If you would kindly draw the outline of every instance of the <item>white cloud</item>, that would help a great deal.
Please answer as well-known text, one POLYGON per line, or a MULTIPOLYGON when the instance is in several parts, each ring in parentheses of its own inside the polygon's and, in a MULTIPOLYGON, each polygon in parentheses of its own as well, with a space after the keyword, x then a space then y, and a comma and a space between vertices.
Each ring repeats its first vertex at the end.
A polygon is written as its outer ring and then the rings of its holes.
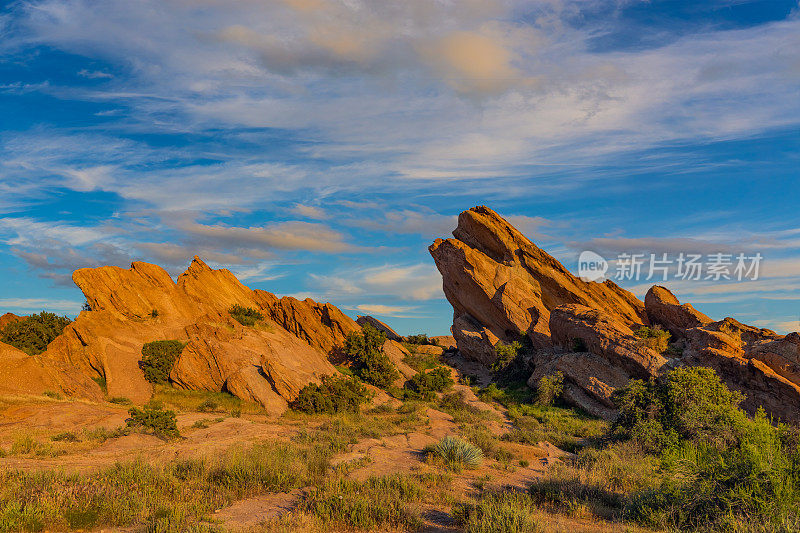
POLYGON ((364 313, 380 317, 403 318, 418 318, 421 316, 412 312, 418 309, 418 307, 412 306, 397 306, 377 304, 360 304, 355 307, 355 310, 364 313))
POLYGON ((0 309, 6 310, 39 311, 44 310, 66 312, 75 314, 80 311, 83 303, 69 300, 33 298, 2 298, 0 301, 0 309))
POLYGON ((365 295, 376 296, 390 296, 406 300, 424 301, 442 297, 442 284, 440 275, 433 265, 425 263, 411 265, 384 265, 377 267, 354 269, 339 273, 327 275, 311 275, 311 283, 330 299, 349 298, 365 295))

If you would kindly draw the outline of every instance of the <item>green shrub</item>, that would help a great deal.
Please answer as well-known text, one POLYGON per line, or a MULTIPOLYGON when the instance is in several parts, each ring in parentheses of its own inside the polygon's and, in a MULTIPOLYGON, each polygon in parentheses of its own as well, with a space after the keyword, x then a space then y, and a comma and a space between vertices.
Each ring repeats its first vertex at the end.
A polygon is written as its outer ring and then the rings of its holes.
POLYGON ((536 403, 542 406, 548 406, 553 404, 555 400, 562 396, 564 387, 564 377, 562 371, 557 371, 556 373, 541 377, 537 383, 536 394, 536 403))
POLYGON ((363 383, 352 377, 343 377, 327 376, 322 379, 322 384, 310 383, 301 390, 296 400, 291 403, 292 409, 308 413, 326 413, 330 414, 340 412, 358 412, 361 405, 369 401, 372 396, 363 383))
POLYGON ((430 338, 425 334, 419 334, 406 337, 406 342, 410 344, 419 345, 432 345, 437 346, 439 345, 438 340, 430 338))
POLYGON ((715 443, 731 443, 735 438, 736 428, 746 423, 746 416, 737 407, 743 399, 741 393, 729 390, 712 369, 703 367, 676 368, 657 381, 646 382, 633 379, 626 388, 616 391, 613 397, 619 412, 613 428, 628 438, 638 438, 645 447, 652 450, 657 450, 680 439, 699 440, 715 443))
POLYGON ((72 432, 67 431, 63 432, 51 436, 51 441, 64 442, 79 442, 80 440, 76 434, 72 432))
POLYGON ((406 389, 415 393, 422 398, 431 398, 434 392, 442 392, 450 388, 454 383, 449 369, 443 366, 439 366, 428 372, 420 372, 407 381, 405 385, 406 389))
POLYGON ((634 495, 626 510, 630 517, 647 525, 668 526, 685 530, 739 531, 743 523, 759 523, 762 531, 790 531, 781 525, 800 521, 800 458, 796 446, 796 436, 785 426, 773 426, 761 410, 739 430, 736 444, 723 445, 685 440, 665 450, 661 455, 662 469, 666 475, 657 487, 634 495))
POLYGON ((627 515, 646 525, 685 530, 734 531, 743 530, 743 524, 758 524, 761 531, 780 531, 784 523, 796 523, 800 518, 800 457, 796 431, 780 424, 775 427, 761 409, 751 420, 738 407, 743 395, 728 389, 711 368, 677 368, 659 380, 648 383, 636 380, 614 396, 621 413, 614 426, 616 432, 638 443, 646 449, 659 454, 663 476, 658 486, 633 494, 626 508, 627 515))
POLYGON ((212 399, 208 398, 203 401, 197 408, 197 411, 202 412, 211 412, 215 411, 219 408, 219 404, 212 399))
POLYGON ((534 517, 535 508, 532 499, 527 494, 511 492, 490 493, 482 494, 476 504, 462 504, 454 506, 452 513, 457 524, 464 528, 465 533, 535 533, 544 530, 534 517))
POLYGON ((483 459, 483 453, 481 449, 474 445, 457 437, 448 435, 443 438, 436 444, 425 449, 428 455, 441 459, 450 467, 455 469, 466 468, 475 468, 479 466, 483 459))
POLYGON ((495 372, 500 372, 511 364, 517 357, 522 350, 522 343, 515 341, 510 344, 498 343, 495 347, 495 352, 496 356, 495 361, 491 364, 490 369, 495 372))
POLYGON ((59 400, 63 399, 63 395, 60 393, 53 391, 48 390, 41 393, 45 396, 54 399, 59 400))
POLYGON ((262 321, 264 317, 261 312, 256 309, 242 306, 238 304, 236 304, 229 309, 229 314, 238 322, 244 326, 251 327, 262 321))
POLYGON ((8 324, 0 333, 0 341, 15 347, 30 355, 34 355, 44 352, 49 344, 62 333, 65 327, 72 322, 67 316, 60 317, 55 314, 42 311, 41 313, 32 315, 8 324))
POLYGON ((152 401, 140 409, 136 407, 130 407, 129 412, 130 418, 126 420, 127 427, 139 431, 151 433, 161 438, 174 438, 180 436, 177 426, 177 419, 174 411, 164 409, 161 403, 152 401))
POLYGON ((384 334, 369 325, 365 325, 362 329, 362 333, 352 333, 348 335, 345 341, 344 351, 348 358, 352 361, 354 374, 366 382, 385 389, 401 376, 382 349, 385 339, 384 334))
POLYGON ((636 330, 634 333, 637 338, 640 345, 651 348, 660 354, 663 354, 669 347, 670 333, 663 329, 658 325, 650 327, 645 326, 636 330))
POLYGON ((130 399, 126 397, 112 397, 107 400, 111 403, 121 405, 129 405, 132 403, 130 399))
POLYGON ((142 359, 139 364, 147 381, 156 384, 162 384, 167 382, 171 371, 185 344, 176 340, 165 340, 146 343, 142 349, 142 359))

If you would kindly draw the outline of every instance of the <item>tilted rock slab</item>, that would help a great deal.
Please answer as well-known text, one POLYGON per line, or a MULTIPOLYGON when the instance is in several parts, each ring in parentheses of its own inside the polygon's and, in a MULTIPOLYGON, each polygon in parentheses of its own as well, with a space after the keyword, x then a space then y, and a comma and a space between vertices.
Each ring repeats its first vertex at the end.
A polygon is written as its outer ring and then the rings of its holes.
POLYGON ((169 376, 176 386, 196 390, 227 391, 244 399, 258 402, 276 414, 282 412, 303 386, 337 372, 328 360, 328 354, 342 344, 347 333, 361 330, 357 324, 332 305, 275 296, 267 292, 248 289, 228 269, 213 270, 196 256, 188 269, 175 281, 159 266, 141 262, 134 262, 129 269, 105 267, 77 270, 72 277, 85 296, 92 310, 82 312, 48 348, 42 357, 65 367, 76 367, 86 376, 106 379, 108 396, 125 396, 136 402, 148 401, 153 388, 145 379, 139 366, 143 344, 158 340, 179 340, 187 343, 169 376), (253 327, 244 327, 229 316, 230 306, 237 305, 259 309, 266 319, 253 327))
POLYGON ((634 295, 611 282, 586 282, 574 276, 554 258, 539 248, 495 212, 483 205, 461 213, 452 239, 438 239, 428 248, 443 278, 443 290, 454 311, 453 333, 459 349, 466 356, 488 364, 495 359, 494 346, 500 341, 506 342, 517 340, 520 334, 528 336, 537 348, 551 345, 549 324, 551 311, 562 304, 578 304, 605 310, 625 324, 647 324, 643 304, 634 295))

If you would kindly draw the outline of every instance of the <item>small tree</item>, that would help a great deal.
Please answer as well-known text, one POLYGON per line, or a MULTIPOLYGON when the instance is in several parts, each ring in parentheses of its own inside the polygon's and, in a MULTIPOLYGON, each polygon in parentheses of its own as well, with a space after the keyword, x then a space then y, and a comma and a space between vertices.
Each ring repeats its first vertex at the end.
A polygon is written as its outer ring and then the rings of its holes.
POLYGON ((62 317, 52 313, 44 311, 10 323, 3 329, 0 338, 5 343, 11 345, 30 355, 34 355, 44 352, 49 344, 62 333, 65 327, 72 322, 66 315, 62 317))
POLYGON ((366 382, 385 389, 401 376, 382 349, 385 339, 385 335, 369 325, 365 325, 361 334, 352 333, 347 336, 344 349, 347 356, 353 363, 354 369, 354 374, 366 382))

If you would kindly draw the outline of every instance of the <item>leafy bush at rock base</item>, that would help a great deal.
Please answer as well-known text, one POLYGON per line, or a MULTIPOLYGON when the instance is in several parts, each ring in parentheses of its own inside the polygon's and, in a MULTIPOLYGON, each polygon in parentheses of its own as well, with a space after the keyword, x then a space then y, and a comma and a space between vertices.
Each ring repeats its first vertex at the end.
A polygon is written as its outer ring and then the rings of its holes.
POLYGON ((345 377, 325 376, 321 384, 311 383, 301 390, 297 399, 290 404, 292 409, 308 413, 325 413, 330 414, 340 412, 358 412, 361 405, 369 401, 371 397, 370 391, 359 381, 352 377, 345 377))
POLYGON ((670 333, 659 326, 656 325, 651 327, 644 326, 636 330, 634 333, 642 346, 649 347, 662 355, 669 347, 670 333))
POLYGON ((537 383, 536 394, 536 403, 543 406, 548 406, 553 404, 556 399, 560 398, 563 393, 564 387, 564 377, 562 372, 558 371, 556 373, 541 377, 537 383))
POLYGON ((0 341, 15 347, 30 355, 36 355, 44 352, 49 344, 62 333, 65 327, 71 323, 70 319, 65 316, 61 317, 55 314, 42 311, 41 313, 32 315, 10 323, 0 333, 0 341))
POLYGON ((442 392, 450 388, 454 383, 449 369, 443 366, 439 366, 428 372, 419 372, 405 383, 405 388, 413 394, 411 396, 428 399, 433 398, 433 392, 442 392))
POLYGON ((354 374, 364 381, 378 387, 386 388, 401 376, 382 349, 385 339, 385 335, 369 325, 365 325, 360 333, 352 333, 347 336, 344 348, 345 353, 352 363, 354 374))
POLYGON ((176 340, 164 340, 147 343, 142 347, 142 359, 139 364, 147 381, 156 384, 162 384, 167 382, 172 369, 185 344, 176 340))

